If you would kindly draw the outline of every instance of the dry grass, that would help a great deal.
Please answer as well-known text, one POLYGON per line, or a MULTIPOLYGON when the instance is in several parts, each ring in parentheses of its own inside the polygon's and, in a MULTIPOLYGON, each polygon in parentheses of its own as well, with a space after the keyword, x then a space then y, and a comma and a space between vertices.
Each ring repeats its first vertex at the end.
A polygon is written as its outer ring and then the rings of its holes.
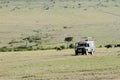
POLYGON ((54 50, 39 51, 23 52, 16 52, 0 53, 0 79, 3 80, 62 80, 97 80, 95 79, 102 80, 115 80, 120 79, 119 75, 120 71, 119 56, 119 49, 115 48, 117 49, 97 49, 95 54, 93 56, 89 55, 85 56, 74 56, 74 51, 72 50, 68 50, 58 51, 58 52, 54 50))
MULTIPOLYGON (((12 39, 19 39, 21 36, 21 34, 27 34, 23 36, 31 35, 33 34, 33 30, 42 30, 41 32, 44 34, 48 32, 52 35, 53 38, 49 40, 49 41, 53 43, 55 42, 59 42, 59 43, 63 42, 64 38, 67 36, 72 36, 74 37, 74 41, 79 41, 81 36, 91 36, 95 38, 97 44, 112 43, 118 43, 120 38, 117 37, 120 35, 119 18, 120 20, 119 13, 120 13, 119 6, 117 7, 113 6, 120 3, 116 2, 112 2, 111 0, 108 4, 106 2, 102 2, 102 3, 107 5, 107 7, 98 7, 95 5, 99 2, 95 1, 90 2, 84 1, 80 1, 72 2, 74 1, 62 2, 56 1, 56 2, 53 7, 48 10, 44 10, 44 6, 49 5, 47 6, 51 6, 51 4, 48 5, 48 2, 45 1, 41 2, 33 2, 29 3, 22 1, 15 2, 11 1, 11 4, 5 4, 9 6, 8 7, 4 7, 0 9, 0 40, 1 44, 0 45, 3 45, 8 42, 12 39), (82 5, 81 9, 80 7, 79 9, 77 3, 81 3, 82 5), (63 8, 63 6, 67 6, 66 5, 70 7, 70 8, 63 8), (63 29, 63 26, 67 26, 68 27, 67 29, 63 29), (17 7, 21 8, 19 9, 12 10, 16 7, 17 7), (71 7, 75 6, 72 9, 71 7)), ((3 4, 0 5, 4 6, 3 4)))
MULTIPOLYGON (((45 1, 35 2, 13 1, 11 0, 9 4, 4 4, 0 3, 1 8, 0 9, 0 46, 3 46, 11 40, 14 39, 20 39, 21 37, 25 37, 30 35, 34 35, 33 30, 41 30, 42 35, 47 33, 51 35, 50 37, 52 37, 49 41, 52 43, 58 43, 56 44, 50 44, 50 46, 54 45, 61 44, 66 36, 72 36, 74 37, 74 41, 77 42, 82 38, 79 37, 88 36, 93 36, 97 45, 101 45, 112 43, 118 43, 120 42, 120 38, 118 37, 120 34, 120 26, 119 28, 120 22, 119 23, 120 18, 120 14, 119 16, 120 10, 119 4, 120 5, 118 0, 115 2, 109 1, 111 2, 107 3, 103 1, 102 3, 107 5, 107 7, 97 7, 98 1, 87 2, 87 0, 81 1, 83 2, 78 1, 74 2, 73 1, 61 2, 57 1, 54 5, 54 7, 50 7, 50 9, 49 10, 45 10, 44 6, 51 6, 51 2, 50 4, 47 3, 50 3, 45 1), (82 8, 78 8, 78 3, 82 4, 82 8), (62 8, 67 5, 70 8, 62 8), (66 30, 62 27, 67 26, 66 30), (117 3, 118 7, 114 7, 117 3), (22 36, 20 35, 23 34, 22 36)), ((40 51, 20 52, 0 52, 0 80, 119 80, 120 78, 120 52, 119 48, 110 49, 100 48, 102 49, 97 49, 94 55, 80 56, 75 56, 74 54, 74 50, 65 50, 61 51, 51 50, 40 51)))

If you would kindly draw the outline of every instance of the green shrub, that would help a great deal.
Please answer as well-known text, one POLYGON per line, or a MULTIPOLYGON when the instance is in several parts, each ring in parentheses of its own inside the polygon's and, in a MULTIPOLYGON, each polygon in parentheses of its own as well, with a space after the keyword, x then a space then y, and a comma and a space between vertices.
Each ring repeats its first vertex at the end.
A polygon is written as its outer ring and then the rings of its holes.
POLYGON ((63 26, 64 29, 69 28, 67 26, 63 26))
POLYGON ((101 45, 97 48, 102 48, 102 45, 101 45))
POLYGON ((103 47, 109 48, 112 48, 112 44, 108 44, 103 47))
POLYGON ((53 48, 55 49, 59 48, 57 47, 57 46, 53 48))
POLYGON ((74 44, 70 44, 69 47, 70 48, 74 48, 76 46, 74 44))
POLYGON ((32 48, 34 47, 31 46, 27 47, 28 52, 29 51, 32 51, 34 49, 32 48))
POLYGON ((12 49, 5 46, 0 48, 0 52, 8 52, 12 51, 12 49))
POLYGON ((20 47, 16 47, 15 46, 14 51, 27 51, 27 47, 25 46, 18 46, 20 47))
POLYGON ((60 47, 61 49, 65 49, 65 45, 61 45, 60 47))

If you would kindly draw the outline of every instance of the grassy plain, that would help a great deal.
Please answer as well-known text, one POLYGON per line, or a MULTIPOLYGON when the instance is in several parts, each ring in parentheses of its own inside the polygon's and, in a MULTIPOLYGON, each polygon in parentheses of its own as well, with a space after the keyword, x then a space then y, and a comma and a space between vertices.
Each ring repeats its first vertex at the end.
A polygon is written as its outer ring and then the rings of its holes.
MULTIPOLYGON (((119 43, 120 41, 120 36, 119 38, 120 32, 120 1, 118 0, 77 0, 75 1, 71 0, 67 1, 57 0, 52 2, 48 0, 33 0, 35 1, 29 0, 15 0, 11 0, 8 2, 9 0, 0 0, 0 46, 4 46, 5 45, 11 40, 18 40, 24 37, 29 36, 35 34, 32 30, 40 30, 41 35, 40 36, 46 37, 47 34, 47 42, 48 46, 55 46, 63 44, 64 40, 65 37, 70 36, 74 37, 73 43, 74 42, 81 40, 81 37, 90 36, 94 37, 94 39, 96 43, 96 45, 102 45, 112 43, 119 43)), ((0 52, 0 80, 119 80, 120 78, 120 52, 119 48, 110 49, 106 49, 100 48, 102 49, 97 49, 94 55, 93 56, 89 55, 85 56, 74 56, 74 52, 71 48, 71 50, 64 50, 60 52, 58 52, 54 50, 36 51, 24 52, 0 52)))
POLYGON ((72 49, 70 50, 57 51, 53 50, 38 51, 24 52, 14 52, 0 53, 0 80, 119 80, 120 78, 120 52, 119 48, 112 49, 108 49, 100 48, 102 49, 97 49, 94 55, 80 56, 74 56, 74 52, 72 49))
POLYGON ((21 37, 25 37, 34 34, 33 30, 41 30, 42 35, 48 35, 48 43, 52 43, 52 45, 54 45, 53 43, 61 44, 66 36, 73 36, 74 38, 74 42, 81 40, 81 37, 89 36, 94 37, 94 41, 95 40, 97 45, 103 44, 114 43, 119 43, 120 41, 120 37, 118 37, 120 34, 120 26, 119 28, 120 22, 119 23, 120 17, 120 5, 119 0, 113 1, 112 0, 107 2, 103 0, 104 1, 94 0, 90 0, 92 1, 87 0, 83 1, 82 0, 72 1, 73 0, 67 1, 61 1, 57 0, 52 2, 48 0, 48 1, 39 0, 33 1, 28 1, 30 2, 24 1, 19 1, 21 0, 13 1, 12 0, 8 3, 2 3, 5 1, 0 1, 0 7, 1 5, 0 12, 0 45, 2 46, 9 42, 10 40, 21 39, 21 37), (67 27, 65 30, 64 26, 68 26, 67 27))

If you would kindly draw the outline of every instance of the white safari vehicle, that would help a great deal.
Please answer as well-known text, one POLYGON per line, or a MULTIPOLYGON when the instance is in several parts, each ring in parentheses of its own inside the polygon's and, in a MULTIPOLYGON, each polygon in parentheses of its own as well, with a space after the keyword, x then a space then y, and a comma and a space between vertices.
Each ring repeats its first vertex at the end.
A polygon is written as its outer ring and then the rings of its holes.
POLYGON ((88 53, 92 55, 93 53, 94 51, 95 53, 95 45, 94 41, 90 41, 86 40, 88 41, 82 41, 75 43, 75 55, 82 54, 82 55, 86 54, 87 56, 88 53))

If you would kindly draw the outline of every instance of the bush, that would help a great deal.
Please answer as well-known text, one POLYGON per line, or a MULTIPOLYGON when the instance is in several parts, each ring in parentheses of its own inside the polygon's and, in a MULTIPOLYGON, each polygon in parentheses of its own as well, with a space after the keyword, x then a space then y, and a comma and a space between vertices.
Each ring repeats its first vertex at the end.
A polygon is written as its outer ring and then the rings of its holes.
POLYGON ((33 50, 33 47, 31 46, 25 47, 27 46, 18 46, 20 47, 16 47, 15 46, 14 51, 29 51, 33 50))
POLYGON ((20 47, 16 47, 15 46, 14 51, 25 51, 26 47, 22 46, 18 46, 20 47))
POLYGON ((0 52, 8 52, 12 51, 12 49, 5 46, 5 47, 0 48, 0 52))
POLYGON ((76 46, 74 44, 70 44, 69 47, 70 48, 74 48, 76 46))
POLYGON ((33 48, 34 47, 30 46, 28 47, 27 48, 28 52, 29 51, 33 50, 33 48))
POLYGON ((67 26, 63 26, 64 29, 69 28, 67 26))
POLYGON ((116 45, 113 46, 115 47, 120 47, 120 44, 116 44, 116 45))
POLYGON ((110 44, 104 46, 107 48, 112 48, 112 45, 110 44))
POLYGON ((42 48, 39 50, 51 50, 56 48, 49 47, 45 47, 47 48, 42 48))
POLYGON ((60 46, 61 49, 65 49, 65 46, 63 45, 60 46))
POLYGON ((97 48, 102 48, 102 45, 101 45, 97 48))

